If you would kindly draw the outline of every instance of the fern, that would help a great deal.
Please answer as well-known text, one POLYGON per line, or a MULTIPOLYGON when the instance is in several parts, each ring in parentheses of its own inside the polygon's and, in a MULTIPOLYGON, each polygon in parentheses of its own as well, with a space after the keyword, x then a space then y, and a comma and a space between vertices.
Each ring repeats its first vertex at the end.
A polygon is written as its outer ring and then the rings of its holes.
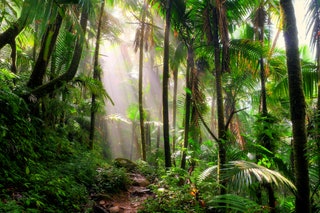
POLYGON ((230 194, 226 194, 224 195, 214 196, 213 198, 208 201, 207 202, 207 206, 208 204, 211 208, 218 209, 225 208, 230 210, 232 210, 227 212, 243 212, 248 213, 263 212, 263 207, 258 204, 255 202, 247 198, 242 197, 237 195, 230 194))

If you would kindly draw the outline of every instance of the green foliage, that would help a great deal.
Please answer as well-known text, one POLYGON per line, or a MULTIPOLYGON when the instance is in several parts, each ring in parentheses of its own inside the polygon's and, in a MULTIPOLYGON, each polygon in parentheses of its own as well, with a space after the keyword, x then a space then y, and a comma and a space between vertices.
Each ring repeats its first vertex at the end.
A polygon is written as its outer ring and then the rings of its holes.
POLYGON ((228 209, 228 212, 233 213, 237 213, 241 212, 245 213, 249 213, 262 212, 260 213, 266 212, 264 213, 270 212, 266 209, 265 209, 261 206, 248 198, 242 197, 237 195, 229 194, 224 194, 226 195, 214 196, 208 199, 207 203, 210 207, 210 209, 224 209, 222 208, 228 209))
MULTIPOLYGON (((287 196, 283 197, 280 197, 279 200, 279 205, 277 205, 276 212, 291 213, 295 212, 295 197, 293 196, 287 196)), ((317 211, 313 211, 311 212, 315 212, 317 211)))
POLYGON ((129 177, 125 168, 108 167, 106 168, 99 168, 97 171, 98 173, 95 179, 96 179, 95 183, 93 186, 93 188, 96 192, 101 193, 111 194, 119 192, 122 190, 126 190, 130 184, 131 183, 129 177))
POLYGON ((281 130, 281 125, 278 124, 278 119, 270 114, 262 115, 264 114, 258 114, 260 115, 256 115, 256 119, 254 127, 257 143, 263 146, 267 149, 272 151, 276 149, 276 141, 279 141, 282 133, 281 130))
MULTIPOLYGON (((72 110, 76 108, 66 101, 61 105, 62 101, 58 99, 51 99, 42 106, 44 121, 38 118, 30 115, 28 104, 23 99, 13 92, 12 88, 15 88, 13 81, 18 77, 3 70, 0 73, 0 106, 1 110, 0 117, 0 165, 0 212, 84 212, 93 205, 89 202, 89 191, 100 181, 100 177, 97 171, 97 167, 105 167, 99 150, 88 151, 86 146, 85 137, 87 134, 85 122, 79 118, 84 118, 82 111, 72 110), (51 116, 57 118, 55 121, 51 120, 46 120, 51 116), (54 115, 55 109, 59 109, 54 115)), ((109 188, 113 189, 124 187, 125 178, 124 171, 116 169, 112 172, 105 172, 103 176, 104 180, 111 180, 109 188)))
POLYGON ((41 210, 48 208, 48 205, 52 210, 52 212, 57 211, 61 212, 65 209, 81 210, 81 205, 87 202, 87 197, 88 193, 86 187, 82 184, 75 180, 76 174, 73 174, 72 171, 64 175, 59 169, 55 170, 54 168, 47 170, 41 166, 44 166, 39 164, 38 168, 39 172, 30 174, 29 181, 31 181, 25 184, 28 191, 23 194, 23 199, 24 203, 27 208, 33 208, 41 210))
MULTIPOLYGON (((240 160, 242 161, 231 161, 224 166, 226 167, 222 177, 229 180, 233 183, 232 185, 236 190, 240 190, 243 187, 248 187, 255 182, 264 183, 271 183, 278 187, 282 187, 285 186, 292 191, 295 192, 296 189, 293 183, 288 179, 282 175, 278 172, 267 168, 263 166, 251 162, 240 160)), ((215 174, 217 170, 217 166, 212 166, 203 171, 203 172, 199 177, 199 181, 202 181, 212 174, 215 174)))
POLYGON ((166 174, 162 176, 162 180, 158 184, 150 186, 155 194, 155 197, 149 199, 143 204, 143 209, 139 211, 140 213, 155 212, 181 212, 179 213, 188 212, 200 212, 205 212, 205 208, 202 207, 200 201, 198 197, 198 192, 193 184, 184 184, 184 181, 187 181, 189 177, 186 171, 179 168, 171 168, 166 174))
POLYGON ((136 162, 137 166, 137 171, 147 178, 150 182, 154 182, 161 173, 161 168, 158 168, 154 166, 152 166, 146 162, 141 160, 139 160, 136 162))

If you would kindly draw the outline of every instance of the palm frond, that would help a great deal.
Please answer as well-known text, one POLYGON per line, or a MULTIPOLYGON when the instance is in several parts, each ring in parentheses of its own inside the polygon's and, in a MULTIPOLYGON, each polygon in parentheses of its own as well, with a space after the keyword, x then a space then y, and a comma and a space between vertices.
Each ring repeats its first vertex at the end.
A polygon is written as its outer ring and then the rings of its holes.
POLYGON ((183 42, 179 42, 179 43, 176 47, 171 57, 171 61, 170 66, 171 64, 171 69, 178 69, 178 68, 182 62, 184 59, 185 61, 186 55, 186 48, 184 43, 183 42))
POLYGON ((206 169, 199 175, 198 180, 200 182, 204 181, 204 180, 210 176, 215 174, 218 167, 219 166, 216 165, 209 167, 206 169))
POLYGON ((226 7, 229 8, 230 11, 228 13, 228 20, 232 20, 237 23, 246 22, 246 20, 249 15, 257 6, 257 1, 236 0, 229 0, 231 1, 226 1, 226 7))
POLYGON ((253 61, 257 61, 261 56, 262 51, 260 43, 258 42, 247 39, 234 39, 230 41, 230 54, 235 55, 233 56, 238 56, 245 59, 253 61))
MULTIPOLYGON (((271 183, 278 187, 287 186, 292 192, 296 192, 296 188, 294 184, 288 179, 278 172, 259 165, 255 163, 241 160, 237 161, 231 161, 226 164, 222 174, 224 179, 229 180, 235 188, 240 189, 243 187, 247 187, 251 185, 255 182, 264 183, 271 183)), ((202 181, 211 175, 218 169, 216 165, 206 169, 204 172, 202 172, 198 178, 200 182, 202 181)))
MULTIPOLYGON (((310 46, 312 50, 315 50, 316 47, 317 49, 317 42, 319 38, 320 24, 320 2, 317 0, 309 0, 308 3, 308 7, 306 16, 307 24, 307 33, 310 34, 311 34, 310 38, 310 46)), ((318 50, 316 49, 316 50, 317 52, 318 50)))
POLYGON ((114 103, 110 96, 104 88, 101 81, 97 80, 94 79, 90 77, 86 77, 85 75, 79 75, 73 80, 76 82, 80 83, 86 87, 90 92, 94 94, 98 97, 99 97, 103 100, 104 98, 109 99, 113 106, 114 104, 114 103))
POLYGON ((117 17, 113 16, 111 12, 105 10, 105 12, 102 18, 103 19, 101 29, 104 38, 109 41, 113 42, 117 42, 120 40, 119 37, 120 33, 124 32, 123 31, 120 21, 117 17))
POLYGON ((263 207, 250 199, 236 195, 232 194, 227 194, 223 195, 215 196, 214 197, 206 202, 209 207, 215 209, 222 209, 222 208, 231 210, 231 212, 239 212, 250 213, 261 212, 263 211, 263 207))
POLYGON ((304 92, 306 96, 307 97, 311 99, 317 96, 318 82, 318 78, 317 67, 314 63, 301 60, 301 67, 303 78, 303 86, 304 92))
POLYGON ((297 190, 296 189, 293 183, 288 179, 278 172, 259 165, 252 162, 244 161, 230 161, 226 167, 226 173, 227 177, 225 178, 229 178, 236 183, 239 187, 244 187, 240 184, 242 183, 246 183, 246 185, 252 183, 253 179, 261 183, 272 183, 276 185, 278 187, 282 186, 286 186, 293 191, 297 190))

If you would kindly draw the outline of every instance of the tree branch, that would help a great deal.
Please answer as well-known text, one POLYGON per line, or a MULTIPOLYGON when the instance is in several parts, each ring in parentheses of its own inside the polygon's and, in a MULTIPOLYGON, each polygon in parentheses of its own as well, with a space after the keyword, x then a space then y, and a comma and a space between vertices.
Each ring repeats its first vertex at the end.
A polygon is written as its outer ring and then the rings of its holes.
POLYGON ((11 57, 12 61, 11 68, 11 72, 15 73, 15 74, 17 73, 16 62, 16 44, 15 39, 12 39, 10 43, 9 43, 11 47, 11 57))
POLYGON ((211 136, 217 143, 219 140, 210 129, 208 125, 207 125, 198 109, 197 105, 194 101, 194 106, 199 116, 199 117, 205 128, 211 136))
POLYGON ((238 113, 239 112, 247 109, 247 107, 242 109, 237 110, 233 110, 230 115, 227 121, 225 126, 225 130, 227 130, 229 126, 229 124, 230 124, 234 114, 238 113))

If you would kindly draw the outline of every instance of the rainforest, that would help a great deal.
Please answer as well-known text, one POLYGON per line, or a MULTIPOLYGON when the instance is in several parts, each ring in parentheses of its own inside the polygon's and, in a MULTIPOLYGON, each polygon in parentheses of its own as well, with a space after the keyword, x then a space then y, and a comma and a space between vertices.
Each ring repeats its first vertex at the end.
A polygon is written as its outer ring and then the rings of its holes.
POLYGON ((121 213, 175 212, 186 213, 292 213, 308 213, 320 211, 320 0, 79 0, 0 0, 0 213, 62 213, 66 212, 121 213))

